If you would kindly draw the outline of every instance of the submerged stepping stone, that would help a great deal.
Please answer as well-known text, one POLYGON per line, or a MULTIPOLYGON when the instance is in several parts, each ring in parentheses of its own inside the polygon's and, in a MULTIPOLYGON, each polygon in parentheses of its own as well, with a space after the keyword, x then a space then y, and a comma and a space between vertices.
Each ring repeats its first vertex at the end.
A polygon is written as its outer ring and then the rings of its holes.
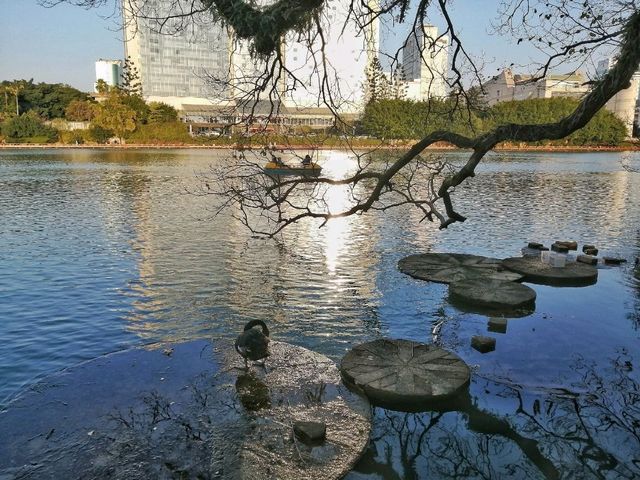
POLYGON ((449 398, 462 390, 468 385, 470 378, 470 370, 463 360, 455 354, 431 344, 423 344, 401 339, 381 339, 356 346, 343 357, 340 368, 345 383, 361 391, 374 403, 390 409, 404 411, 414 411, 425 410, 434 402, 449 398))
POLYGON ((627 261, 625 258, 617 257, 606 256, 602 258, 605 264, 614 265, 619 265, 623 263, 626 263, 627 261))
POLYGON ((449 287, 449 298, 452 303, 461 305, 465 308, 473 308, 493 310, 502 310, 507 311, 534 307, 536 296, 536 292, 528 286, 513 282, 491 279, 476 279, 451 283, 449 287))
POLYGON ((473 336, 471 340, 471 346, 476 350, 482 353, 487 353, 495 350, 496 343, 496 339, 492 337, 482 336, 473 336))
POLYGON ((489 278, 507 281, 518 281, 522 279, 522 275, 504 269, 500 259, 474 255, 450 253, 428 253, 411 255, 400 260, 398 264, 400 271, 415 278, 441 283, 448 283, 479 278, 489 278))
POLYGON ((491 317, 488 322, 488 331, 492 332, 501 333, 506 333, 507 329, 508 322, 506 318, 498 317, 491 317))
POLYGON ((82 364, 46 379, 26 391, 0 414, 0 478, 40 479, 103 478, 129 479, 184 478, 278 480, 283 479, 339 479, 350 470, 368 445, 370 429, 370 405, 364 398, 346 388, 335 363, 325 356, 300 347, 272 340, 265 369, 253 366, 246 372, 242 359, 228 342, 198 341, 174 345, 170 355, 160 350, 136 349, 105 356, 82 364))
POLYGON ((512 257, 504 260, 503 265, 508 269, 524 275, 524 281, 538 284, 560 286, 584 286, 596 283, 598 274, 597 269, 593 266, 578 262, 568 263, 563 267, 553 267, 536 259, 521 257, 512 257))

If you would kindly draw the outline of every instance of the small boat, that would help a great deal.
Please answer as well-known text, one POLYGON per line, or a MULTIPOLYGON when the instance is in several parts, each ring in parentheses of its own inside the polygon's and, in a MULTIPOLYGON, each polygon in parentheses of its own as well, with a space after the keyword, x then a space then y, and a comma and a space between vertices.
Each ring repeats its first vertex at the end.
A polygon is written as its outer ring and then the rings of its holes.
POLYGON ((296 166, 292 166, 282 163, 279 164, 272 161, 265 165, 264 172, 270 175, 284 176, 285 175, 314 176, 319 176, 322 169, 322 167, 313 162, 306 164, 301 164, 296 166))

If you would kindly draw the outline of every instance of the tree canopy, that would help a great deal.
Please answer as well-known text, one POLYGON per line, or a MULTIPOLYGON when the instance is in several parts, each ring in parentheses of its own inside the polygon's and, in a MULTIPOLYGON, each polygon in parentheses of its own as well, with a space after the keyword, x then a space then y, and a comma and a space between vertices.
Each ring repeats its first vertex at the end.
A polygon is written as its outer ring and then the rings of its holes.
MULTIPOLYGON (((67 106, 74 100, 86 101, 90 97, 85 93, 80 91, 73 87, 63 84, 53 84, 42 82, 36 83, 32 80, 25 80, 3 81, 0 85, 4 90, 9 92, 13 96, 17 96, 17 101, 19 105, 19 113, 30 111, 35 113, 42 118, 47 120, 64 117, 67 106)), ((0 105, 0 111, 15 112, 16 110, 15 104, 8 102, 6 98, 0 105)))

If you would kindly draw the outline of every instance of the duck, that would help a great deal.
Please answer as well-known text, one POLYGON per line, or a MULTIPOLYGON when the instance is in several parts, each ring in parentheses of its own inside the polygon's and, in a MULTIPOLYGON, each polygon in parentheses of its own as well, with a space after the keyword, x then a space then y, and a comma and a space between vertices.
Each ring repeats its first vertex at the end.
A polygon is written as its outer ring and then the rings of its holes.
POLYGON ((269 329, 263 320, 252 320, 245 325, 242 333, 237 338, 235 342, 235 349, 244 359, 246 368, 248 369, 248 360, 254 361, 263 360, 264 366, 264 359, 269 356, 269 351, 268 347, 269 341, 269 329))

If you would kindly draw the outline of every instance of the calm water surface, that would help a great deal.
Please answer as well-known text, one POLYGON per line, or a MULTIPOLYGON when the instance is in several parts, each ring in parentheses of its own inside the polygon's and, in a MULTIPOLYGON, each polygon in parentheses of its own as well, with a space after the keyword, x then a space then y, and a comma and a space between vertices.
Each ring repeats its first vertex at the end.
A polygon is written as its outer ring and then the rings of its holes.
MULTIPOLYGON (((233 338, 247 319, 267 318, 276 338, 317 350, 337 360, 354 344, 384 336, 432 342, 432 328, 443 321, 439 341, 474 367, 468 402, 452 411, 402 414, 376 408, 371 446, 348 478, 632 478, 640 476, 640 275, 633 267, 633 259, 640 254, 640 174, 625 170, 624 165, 640 168, 639 154, 493 154, 468 186, 456 192, 457 207, 469 220, 440 233, 432 224, 420 224, 418 211, 402 210, 333 221, 321 230, 313 223, 296 224, 277 240, 255 239, 229 216, 210 218, 214 200, 188 194, 198 183, 196 175, 224 158, 225 152, 47 150, 0 152, 0 405, 37 379, 96 356, 134 346, 202 338, 233 338), (602 253, 626 257, 630 262, 620 267, 600 269, 597 285, 580 288, 556 288, 532 285, 538 295, 535 314, 509 321, 507 334, 489 333, 497 339, 497 351, 483 355, 470 348, 470 336, 487 333, 487 316, 459 312, 447 303, 446 286, 413 280, 397 271, 397 260, 409 254, 431 251, 449 251, 513 257, 528 240, 549 243, 558 238, 596 244, 602 253)), ((320 159, 327 172, 338 174, 353 162, 345 153, 325 152, 320 159)))

